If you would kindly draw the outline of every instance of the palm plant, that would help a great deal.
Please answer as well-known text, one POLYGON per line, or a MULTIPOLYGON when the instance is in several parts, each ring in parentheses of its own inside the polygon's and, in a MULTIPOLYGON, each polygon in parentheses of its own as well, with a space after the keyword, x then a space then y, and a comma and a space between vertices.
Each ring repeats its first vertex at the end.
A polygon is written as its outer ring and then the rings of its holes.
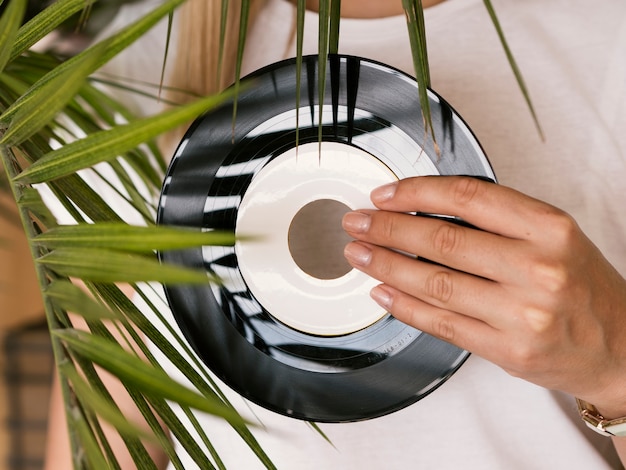
MULTIPOLYGON (((94 72, 169 14, 185 0, 164 0, 156 9, 110 38, 97 42, 77 55, 66 58, 34 51, 32 46, 76 13, 92 7, 98 0, 58 0, 22 26, 27 0, 0 0, 4 10, 0 20, 0 151, 5 175, 0 181, 0 190, 13 192, 36 265, 57 365, 65 400, 75 468, 119 468, 101 425, 106 421, 117 430, 139 468, 156 468, 143 445, 146 440, 160 443, 177 469, 183 467, 161 425, 162 421, 201 468, 220 467, 219 450, 213 450, 210 439, 195 419, 192 410, 201 410, 226 418, 267 467, 273 466, 235 409, 229 404, 179 336, 171 342, 144 317, 117 285, 128 284, 160 316, 159 309, 149 301, 149 281, 167 284, 212 282, 204 273, 158 263, 153 252, 201 245, 234 243, 233 234, 195 231, 154 226, 155 202, 160 191, 165 165, 154 140, 166 131, 187 122, 237 92, 238 84, 225 94, 205 97, 145 119, 135 119, 122 104, 99 87, 94 72), (152 430, 146 433, 127 420, 100 379, 95 366, 108 370, 121 380, 152 430), (85 179, 114 186, 121 199, 131 206, 142 223, 131 225, 117 214, 114 205, 104 199, 85 179), (145 338, 162 350, 194 386, 190 389, 169 378, 148 349, 145 338), (40 191, 46 189, 75 221, 70 225, 58 225, 40 191), (173 412, 170 403, 179 403, 209 451, 202 450, 173 412), (82 318, 89 328, 76 328, 74 318, 82 318), (78 288, 75 281, 80 280, 87 288, 78 288)), ((404 0, 425 120, 429 120, 426 92, 429 80, 421 0, 404 0)), ((339 30, 339 0, 320 1, 320 63, 337 50, 339 30)), ((298 0, 298 33, 300 58, 305 2, 298 0)), ((502 39, 503 37, 490 1, 484 0, 502 39)), ((243 0, 241 25, 245 25, 250 0, 243 0)), ((240 35, 239 65, 246 36, 240 35)), ((521 78, 503 41, 523 91, 521 78)))

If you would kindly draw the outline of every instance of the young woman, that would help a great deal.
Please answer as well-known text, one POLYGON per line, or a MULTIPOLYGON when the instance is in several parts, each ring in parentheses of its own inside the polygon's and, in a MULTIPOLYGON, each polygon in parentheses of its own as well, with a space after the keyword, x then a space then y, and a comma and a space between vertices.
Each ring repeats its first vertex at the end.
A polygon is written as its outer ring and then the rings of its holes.
MULTIPOLYGON (((372 199, 380 211, 355 211, 344 217, 344 228, 357 240, 346 247, 345 255, 352 266, 382 281, 371 296, 399 319, 474 353, 459 371, 437 391, 412 406, 382 418, 351 424, 322 425, 333 447, 303 424, 253 406, 250 418, 259 419, 268 430, 257 432, 259 441, 279 468, 535 468, 620 468, 618 453, 626 461, 626 437, 603 437, 586 428, 577 414, 573 396, 594 404, 607 419, 626 417, 626 221, 621 212, 626 196, 626 66, 626 4, 622 1, 547 0, 541 2, 493 1, 528 85, 546 140, 542 140, 533 123, 484 6, 479 0, 424 1, 433 88, 460 113, 481 141, 501 184, 495 185, 458 177, 408 179, 373 191, 372 199), (484 230, 477 232, 402 215, 412 210, 457 214, 484 230), (445 269, 403 257, 389 247, 417 253, 455 269, 445 269)), ((340 52, 375 59, 411 73, 412 60, 400 1, 343 0, 340 52)), ((169 76, 172 85, 202 93, 216 92, 232 81, 233 65, 226 65, 221 80, 215 80, 216 35, 219 1, 189 0, 177 15, 177 55, 169 76)), ((244 63, 246 72, 295 54, 295 6, 286 0, 256 2, 244 63)), ((159 29, 112 65, 119 74, 157 80, 163 31, 159 29)), ((232 431, 213 418, 201 417, 228 468, 257 468, 262 466, 232 431)), ((317 52, 315 1, 309 2, 305 30, 305 53, 317 52)))

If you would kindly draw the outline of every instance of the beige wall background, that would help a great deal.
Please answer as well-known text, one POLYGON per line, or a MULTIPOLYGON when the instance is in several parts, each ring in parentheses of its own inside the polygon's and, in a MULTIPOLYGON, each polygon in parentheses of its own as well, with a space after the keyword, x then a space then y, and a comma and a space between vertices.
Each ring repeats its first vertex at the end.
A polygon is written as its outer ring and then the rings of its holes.
POLYGON ((0 194, 0 214, 10 214, 0 216, 0 341, 2 346, 0 357, 0 431, 0 469, 5 468, 10 449, 10 436, 6 425, 7 421, 9 400, 8 401, 6 377, 7 359, 5 353, 5 342, 8 334, 26 326, 42 321, 44 317, 41 297, 28 245, 19 221, 14 201, 9 195, 0 194))
POLYGON ((11 213, 10 221, 5 217, 0 217, 0 330, 4 331, 27 324, 42 318, 42 302, 31 256, 17 213, 15 204, 11 197, 5 194, 0 194, 0 213, 11 213))

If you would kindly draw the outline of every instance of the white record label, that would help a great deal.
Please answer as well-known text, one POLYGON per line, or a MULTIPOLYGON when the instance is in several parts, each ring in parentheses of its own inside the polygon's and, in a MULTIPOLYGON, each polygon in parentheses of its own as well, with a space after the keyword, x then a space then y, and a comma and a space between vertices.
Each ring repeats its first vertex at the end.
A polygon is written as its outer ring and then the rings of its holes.
MULTIPOLYGON (((306 257, 306 253, 295 253, 290 250, 288 238, 294 219, 303 208, 318 201, 338 201, 337 208, 344 207, 348 210, 374 208, 369 197, 370 191, 377 186, 397 180, 393 172, 378 159, 360 149, 342 143, 322 142, 305 144, 281 154, 266 165, 256 174, 241 202, 237 216, 236 233, 242 240, 235 245, 240 271, 250 290, 258 300, 275 318, 293 328, 306 333, 325 336, 345 335, 360 330, 376 322, 387 313, 369 297, 369 292, 378 282, 358 271, 352 269, 338 278, 324 279, 306 272, 297 261, 298 256, 306 257)), ((326 253, 309 253, 314 258, 324 257, 326 253)), ((337 232, 337 227, 328 227, 326 231, 337 232)), ((329 263, 340 263, 344 260, 328 260, 329 263)))

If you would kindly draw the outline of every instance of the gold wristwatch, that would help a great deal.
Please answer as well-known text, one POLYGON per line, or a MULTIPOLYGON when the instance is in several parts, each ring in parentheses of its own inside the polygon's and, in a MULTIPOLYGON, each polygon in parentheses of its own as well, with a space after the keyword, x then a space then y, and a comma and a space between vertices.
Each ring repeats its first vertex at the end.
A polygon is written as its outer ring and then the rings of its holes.
POLYGON ((601 415, 594 405, 577 398, 576 399, 579 413, 586 425, 595 431, 605 436, 609 436, 626 437, 626 416, 624 417, 608 420, 601 415))

